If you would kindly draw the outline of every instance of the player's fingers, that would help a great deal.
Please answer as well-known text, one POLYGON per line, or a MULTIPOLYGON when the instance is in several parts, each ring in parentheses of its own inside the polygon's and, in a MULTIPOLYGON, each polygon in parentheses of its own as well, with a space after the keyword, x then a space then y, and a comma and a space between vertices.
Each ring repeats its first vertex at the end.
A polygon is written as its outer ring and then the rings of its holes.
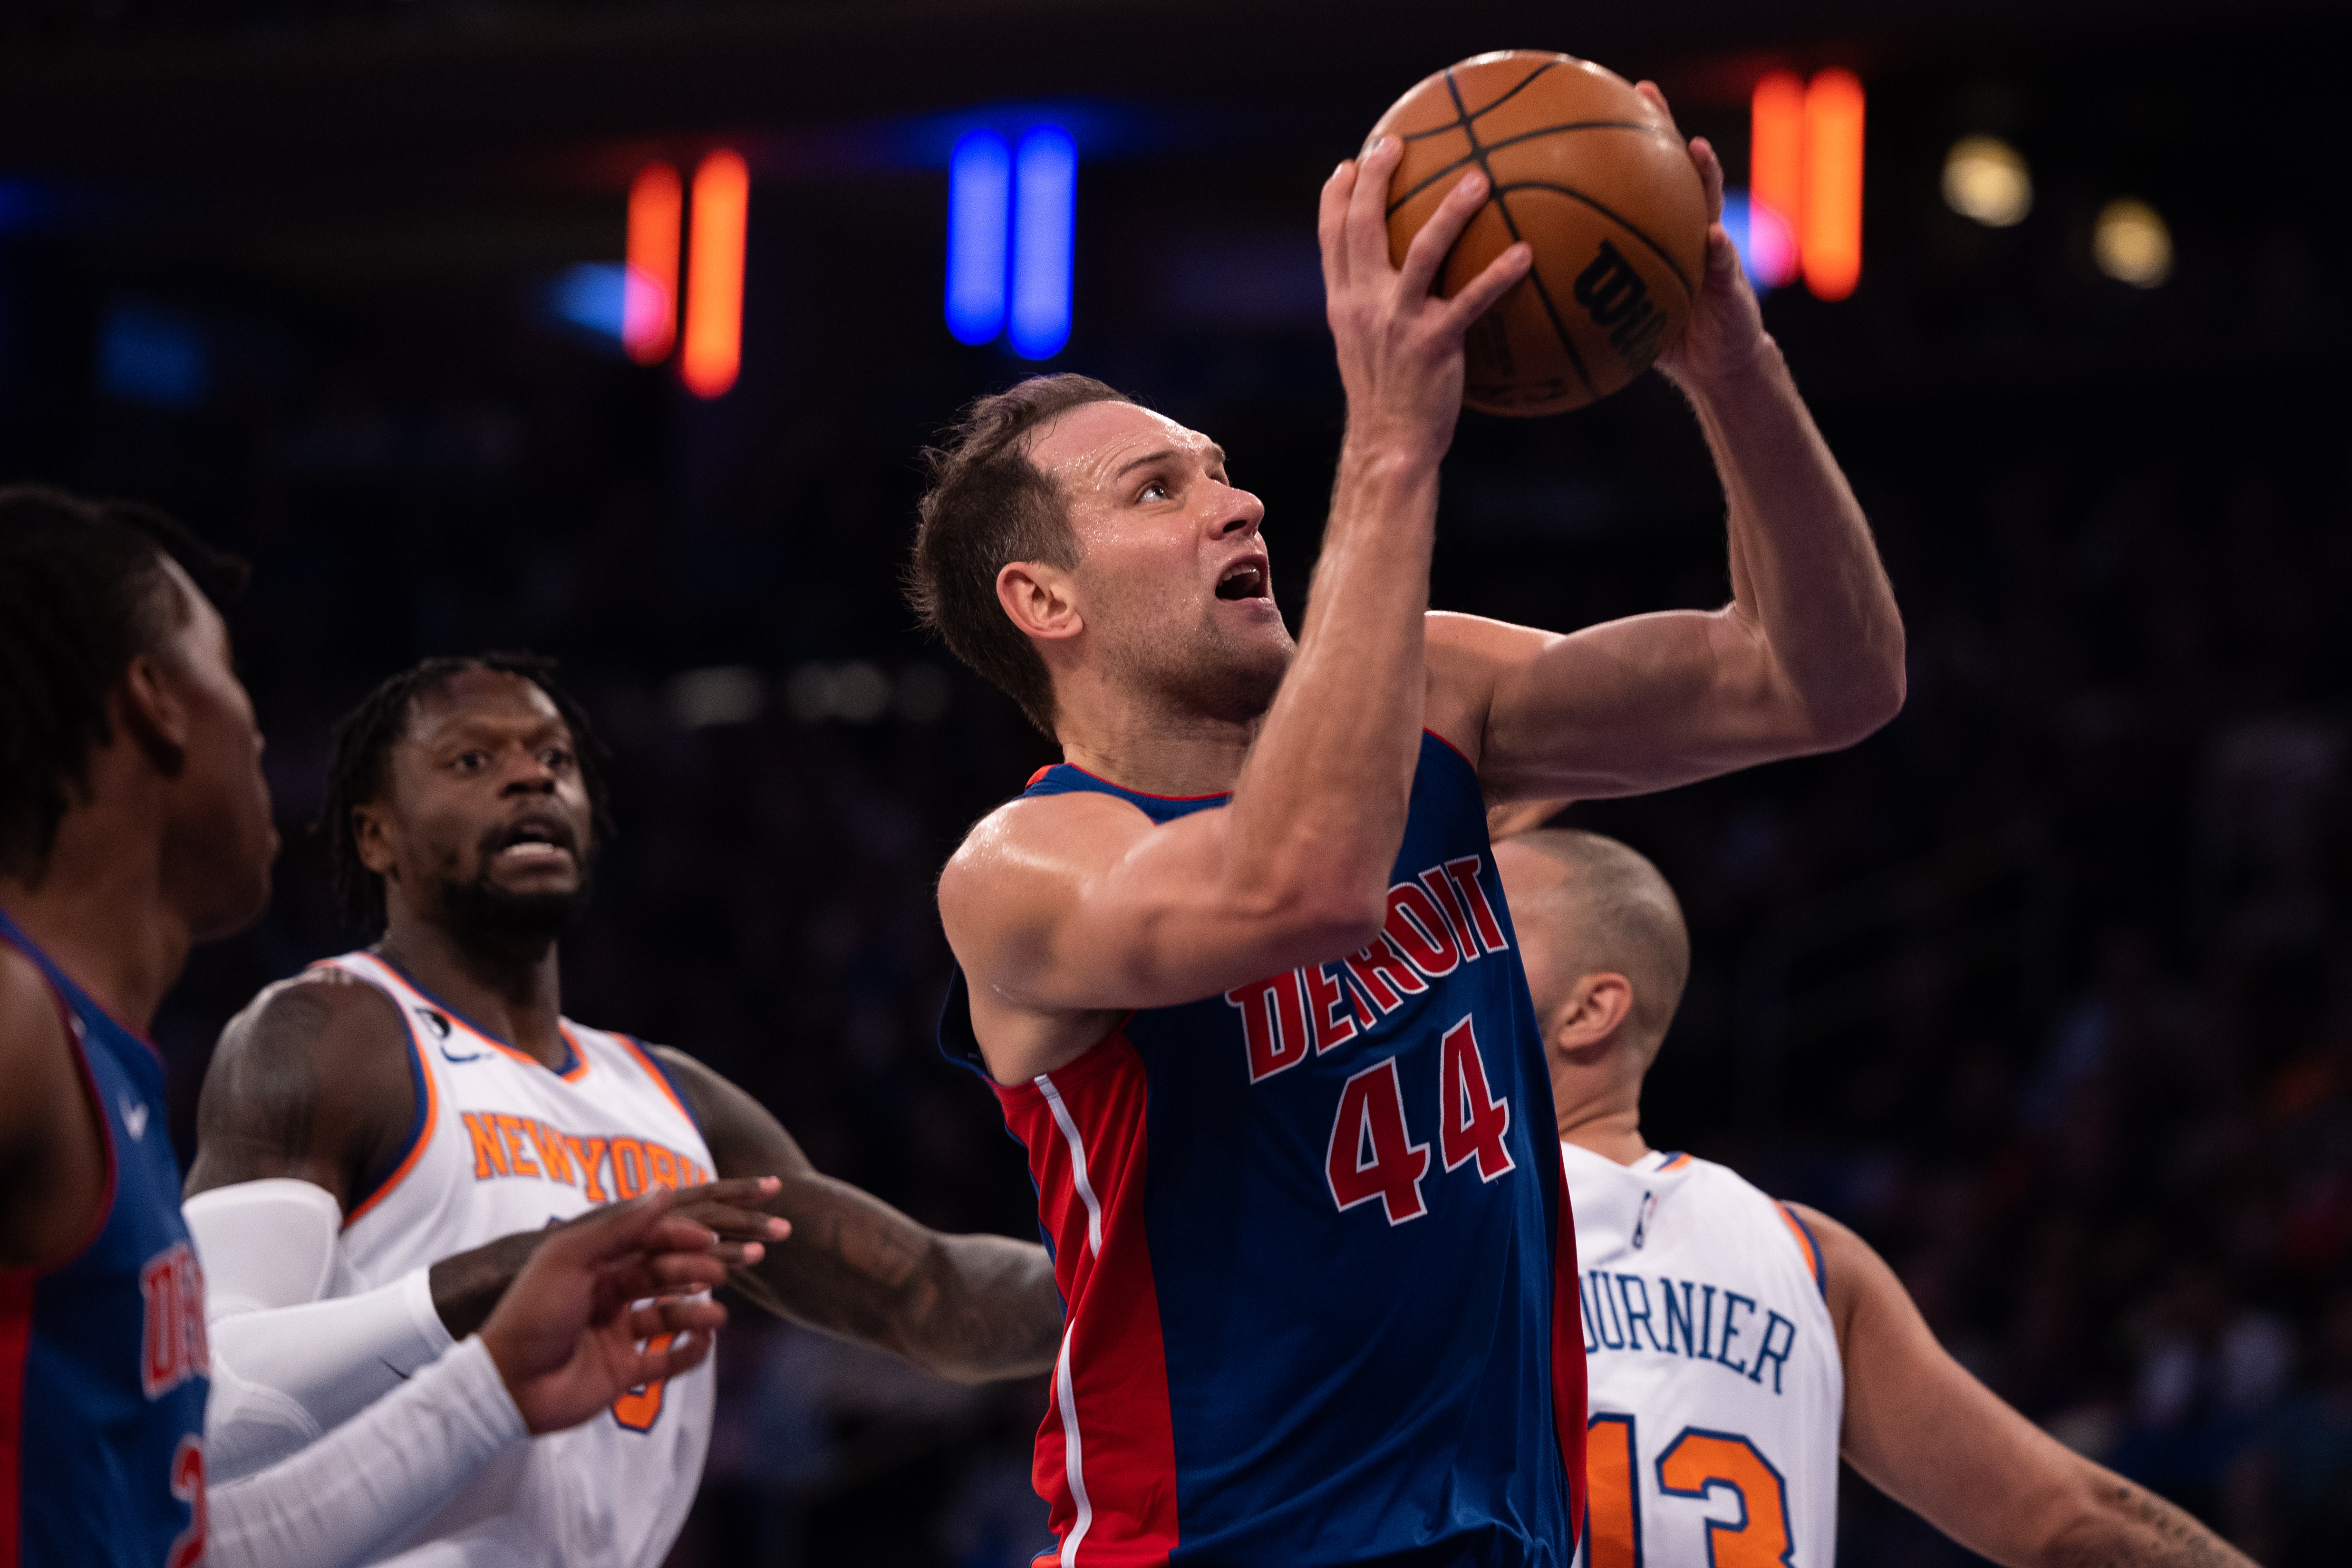
POLYGON ((656 1351, 649 1348, 638 1353, 638 1366, 633 1386, 681 1375, 690 1371, 707 1358, 714 1342, 713 1335, 707 1330, 679 1335, 656 1351))
POLYGON ((1428 294, 1447 254, 1486 199, 1490 184, 1482 171, 1475 168, 1463 174, 1413 238, 1400 273, 1400 286, 1407 299, 1418 299, 1428 294))
POLYGON ((669 1189, 658 1189, 643 1196, 593 1211, 572 1224, 551 1230, 533 1254, 530 1267, 593 1268, 640 1247, 674 1205, 677 1194, 669 1189))
POLYGON ((1675 126, 1673 112, 1662 89, 1652 80, 1644 79, 1635 85, 1635 92, 1653 105, 1667 121, 1670 128, 1675 126))
POLYGON ((1444 323, 1449 331, 1464 333, 1499 297, 1526 276, 1532 267, 1532 247, 1523 240, 1504 251, 1447 302, 1444 323))
POLYGON ((708 1203, 744 1209, 757 1209, 782 1189, 781 1178, 770 1176, 727 1178, 679 1189, 676 1200, 680 1207, 708 1203))
POLYGON ((647 1298, 695 1293, 713 1289, 725 1279, 729 1262, 710 1250, 641 1253, 607 1265, 600 1271, 596 1293, 599 1302, 607 1308, 606 1315, 623 1305, 647 1298))
POLYGON ((1361 158, 1346 215, 1346 250, 1352 277, 1360 268, 1365 280, 1378 276, 1389 268, 1389 247, 1385 208, 1391 177, 1402 155, 1401 142, 1392 134, 1380 138, 1361 158))
POLYGON ((1355 160, 1343 160, 1335 169, 1322 189, 1318 209, 1318 240, 1322 256, 1327 292, 1336 292, 1346 283, 1349 273, 1345 240, 1346 218, 1357 173, 1355 160))
POLYGON ((628 1328, 633 1338, 643 1341, 667 1333, 712 1331, 724 1324, 728 1317, 725 1306, 706 1298, 669 1300, 641 1304, 631 1310, 628 1328))
POLYGON ((1720 221, 1723 206, 1724 174, 1720 159, 1709 141, 1704 137, 1694 137, 1689 145, 1691 155, 1701 177, 1706 195, 1710 223, 1720 221))
POLYGON ((713 1201, 688 1201, 683 1194, 676 1214, 710 1229, 723 1241, 781 1240, 791 1234, 790 1222, 761 1211, 713 1201))

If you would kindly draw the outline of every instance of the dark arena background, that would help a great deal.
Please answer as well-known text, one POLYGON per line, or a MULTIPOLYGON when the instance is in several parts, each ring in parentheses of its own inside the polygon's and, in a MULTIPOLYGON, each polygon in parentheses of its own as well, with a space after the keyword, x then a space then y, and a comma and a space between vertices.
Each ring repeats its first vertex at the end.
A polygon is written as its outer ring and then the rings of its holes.
MULTIPOLYGON (((316 836, 330 721, 384 673, 424 654, 525 647, 557 655, 615 752, 617 821, 592 917, 565 947, 569 1012, 694 1051, 770 1103, 819 1163, 940 1227, 1034 1234, 1030 1184, 990 1096, 930 1043, 947 965, 931 884, 961 830, 1053 754, 1012 706, 917 632, 897 593, 925 445, 968 398, 1046 367, 1094 374, 1223 442, 1237 482, 1264 495, 1282 598, 1297 625, 1342 423, 1312 232, 1317 185, 1393 98, 1428 71, 1486 47, 1561 48, 1658 81, 1747 192, 1750 266, 1786 276, 1816 237, 1769 212, 1757 134, 1776 93, 1850 71, 1865 101, 1859 280, 1790 276, 1763 309, 1877 529, 1910 633, 1906 710, 1852 752, 1567 815, 1646 851, 1681 891, 1696 949, 1691 990, 1651 1084, 1646 1131, 1844 1218, 1889 1256, 1948 1347, 2062 1439, 2181 1501, 2266 1563, 2340 1564, 2352 1520, 2352 358, 2342 77, 2319 5, 2078 1, 1603 7, 1066 0, 15 0, 0 12, 0 475, 159 502, 257 566, 234 623, 287 842, 268 920, 198 957, 161 1019, 184 1156, 201 1075, 222 1022, 262 984, 346 946, 316 836)), ((677 1564, 1020 1564, 1045 1540, 1025 1470, 1043 1383, 973 1393, 740 1309, 723 1342, 719 1431, 677 1564)), ((1655 374, 1588 412, 1524 423, 1465 415, 1441 502, 1435 603, 1554 627, 1726 597, 1720 498, 1681 399, 1655 374)), ((1969 1560, 1849 1473, 1841 1549, 1854 1565, 1969 1560)))

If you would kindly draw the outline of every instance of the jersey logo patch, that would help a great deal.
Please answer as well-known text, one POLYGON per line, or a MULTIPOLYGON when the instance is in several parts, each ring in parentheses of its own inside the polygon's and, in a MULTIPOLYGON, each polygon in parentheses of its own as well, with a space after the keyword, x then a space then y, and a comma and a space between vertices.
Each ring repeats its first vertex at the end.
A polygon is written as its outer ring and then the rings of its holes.
POLYGON ((1630 1246, 1635 1249, 1644 1248, 1646 1238, 1646 1227, 1654 1212, 1655 1203, 1654 1192, 1644 1191, 1638 1208, 1636 1223, 1630 1237, 1630 1246))
POLYGON ((120 1111, 129 1135, 133 1142, 142 1141, 149 1118, 149 1107, 142 1101, 135 1100, 126 1094, 121 1097, 118 1103, 120 1111))

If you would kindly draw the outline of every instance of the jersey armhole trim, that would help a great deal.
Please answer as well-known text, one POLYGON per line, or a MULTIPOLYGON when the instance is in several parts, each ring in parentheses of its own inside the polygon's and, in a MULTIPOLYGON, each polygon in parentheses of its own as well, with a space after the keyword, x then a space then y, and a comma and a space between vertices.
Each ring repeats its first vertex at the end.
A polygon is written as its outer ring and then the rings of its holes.
POLYGON ((415 1168, 437 1126, 437 1089, 434 1074, 425 1058, 425 1044, 398 999, 386 994, 399 1014, 409 1042, 409 1064, 416 1109, 405 1151, 390 1169, 375 1176, 364 1194, 346 1212, 341 1229, 346 1230, 386 1198, 415 1168))
POLYGON ((667 1068, 651 1050, 632 1036, 619 1031, 607 1031, 611 1037, 619 1042, 634 1057, 648 1077, 695 1130, 707 1138, 699 1120, 691 1110, 667 1068))
POLYGON ((1826 1303, 1826 1284, 1825 1268, 1822 1251, 1811 1229, 1789 1204, 1774 1199, 1775 1205, 1798 1242, 1822 1300, 1826 1303))
POLYGON ((1421 729, 1423 735, 1437 742, 1462 762, 1465 766, 1469 769, 1475 778, 1476 774, 1476 767, 1461 749, 1444 734, 1424 724, 1421 729))
MULTIPOLYGON (((39 1260, 15 1268, 0 1269, 0 1279, 38 1280, 70 1267, 99 1243, 112 1217, 120 1186, 121 1159, 111 1117, 88 1054, 89 1047, 79 1031, 69 1001, 44 965, 30 952, 26 952, 56 1006, 80 1085, 96 1117, 106 1166, 100 1199, 90 1223, 54 1259, 39 1260)), ((0 940, 24 952, 24 949, 0 931, 0 940)))

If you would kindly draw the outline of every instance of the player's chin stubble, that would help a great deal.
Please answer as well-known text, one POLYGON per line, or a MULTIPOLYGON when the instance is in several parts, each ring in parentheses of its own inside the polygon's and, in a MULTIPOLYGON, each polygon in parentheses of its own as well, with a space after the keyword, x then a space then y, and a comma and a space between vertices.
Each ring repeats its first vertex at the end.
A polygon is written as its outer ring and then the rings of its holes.
POLYGON ((593 889, 593 856, 574 850, 579 865, 579 879, 571 890, 521 893, 497 884, 490 870, 503 834, 489 834, 478 848, 476 875, 468 880, 444 880, 438 899, 449 929, 462 942, 470 938, 494 945, 542 944, 561 937, 577 922, 587 904, 593 889))

